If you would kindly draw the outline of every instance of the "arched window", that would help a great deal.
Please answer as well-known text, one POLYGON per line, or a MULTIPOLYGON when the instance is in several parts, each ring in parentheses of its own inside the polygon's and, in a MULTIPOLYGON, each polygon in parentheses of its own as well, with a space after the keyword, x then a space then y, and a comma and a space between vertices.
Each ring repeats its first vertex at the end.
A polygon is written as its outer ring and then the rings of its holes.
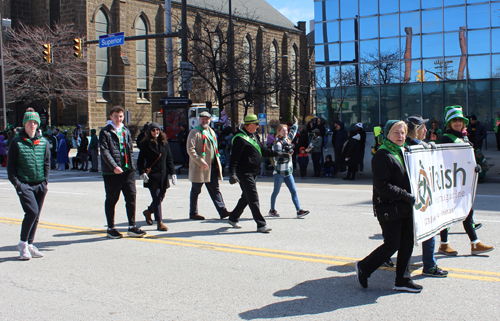
MULTIPOLYGON (((108 75, 109 71, 109 63, 108 48, 100 48, 96 45, 96 82, 97 100, 106 100, 109 96, 109 79, 108 75)), ((95 18, 96 38, 99 38, 99 36, 108 34, 109 21, 107 16, 103 9, 100 9, 96 14, 95 18)))
MULTIPOLYGON (((137 82, 138 100, 148 100, 147 89, 148 91, 148 63, 147 40, 145 39, 143 40, 136 40, 136 56, 137 78, 137 82)), ((146 23, 143 17, 141 15, 137 20, 135 24, 136 34, 138 36, 143 35, 147 35, 146 23)))
POLYGON ((298 65, 298 49, 295 43, 294 45, 293 43, 291 51, 290 49, 291 55, 289 65, 290 65, 291 83, 291 85, 295 92, 297 91, 297 80, 299 76, 298 65))
MULTIPOLYGON (((270 64, 269 69, 270 67, 270 81, 272 85, 272 86, 276 87, 277 85, 278 67, 278 49, 276 41, 275 42, 274 40, 270 46, 270 58, 269 60, 270 64)), ((278 96, 277 90, 275 93, 271 94, 271 97, 270 102, 272 105, 276 105, 278 100, 277 98, 278 96)))
POLYGON ((252 65, 251 67, 252 58, 251 60, 252 54, 252 41, 250 35, 248 35, 244 38, 243 43, 243 49, 242 47, 243 53, 243 76, 245 80, 246 84, 250 82, 252 77, 251 78, 252 65))

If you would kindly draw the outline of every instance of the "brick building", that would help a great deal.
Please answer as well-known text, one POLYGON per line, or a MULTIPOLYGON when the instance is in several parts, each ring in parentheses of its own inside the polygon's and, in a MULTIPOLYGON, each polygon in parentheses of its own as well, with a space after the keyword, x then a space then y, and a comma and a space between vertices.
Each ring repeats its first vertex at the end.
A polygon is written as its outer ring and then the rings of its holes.
MULTIPOLYGON (((71 106, 61 106, 52 112, 52 122, 68 125, 84 124, 91 128, 100 128, 106 123, 108 109, 119 104, 131 113, 130 127, 138 126, 153 119, 153 114, 161 109, 159 103, 160 98, 167 96, 166 65, 165 55, 166 51, 165 38, 135 41, 127 41, 124 45, 110 48, 100 48, 96 45, 89 45, 85 49, 88 77, 87 82, 88 100, 71 106)), ((305 22, 300 22, 296 26, 263 0, 233 0, 233 20, 235 24, 244 25, 245 33, 235 34, 235 47, 244 46, 238 50, 255 50, 270 59, 275 59, 279 73, 293 75, 281 85, 279 92, 255 98, 251 112, 261 112, 261 106, 265 107, 269 119, 278 119, 288 112, 287 108, 296 105, 300 114, 312 114, 311 99, 301 99, 299 92, 306 92, 305 88, 311 87, 309 71, 313 66, 305 32, 305 22)), ((81 0, 3 0, 3 15, 12 19, 13 28, 20 22, 42 26, 58 21, 62 23, 74 23, 79 31, 86 36, 86 40, 98 39, 100 35, 121 32, 128 36, 165 33, 165 16, 164 1, 148 0, 102 0, 97 1, 81 0)), ((188 29, 195 30, 197 21, 202 18, 227 20, 227 2, 218 0, 187 0, 188 29)), ((195 102, 216 101, 210 89, 195 77, 190 98, 195 102)), ((174 31, 180 30, 181 0, 172 0, 172 23, 174 31)), ((174 66, 180 66, 180 39, 173 37, 174 55, 174 66)), ((242 120, 244 109, 239 102, 235 111, 235 120, 242 120)), ((175 79, 177 97, 179 80, 175 79)))

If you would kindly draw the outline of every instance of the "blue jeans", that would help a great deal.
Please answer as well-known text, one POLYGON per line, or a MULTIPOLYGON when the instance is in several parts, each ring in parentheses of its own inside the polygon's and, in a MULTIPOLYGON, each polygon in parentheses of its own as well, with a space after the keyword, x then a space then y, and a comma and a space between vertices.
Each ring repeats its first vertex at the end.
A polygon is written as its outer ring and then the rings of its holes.
POLYGON ((436 260, 434 255, 435 247, 435 238, 433 237, 422 243, 422 255, 423 267, 423 271, 426 271, 431 268, 435 266, 436 266, 436 260))
POLYGON ((275 209, 276 199, 276 198, 280 191, 282 183, 285 182, 286 186, 287 186, 291 194, 292 200, 295 206, 297 211, 301 209, 299 203, 297 192, 293 175, 289 175, 285 177, 279 174, 274 174, 274 188, 273 192, 271 196, 271 209, 275 209))

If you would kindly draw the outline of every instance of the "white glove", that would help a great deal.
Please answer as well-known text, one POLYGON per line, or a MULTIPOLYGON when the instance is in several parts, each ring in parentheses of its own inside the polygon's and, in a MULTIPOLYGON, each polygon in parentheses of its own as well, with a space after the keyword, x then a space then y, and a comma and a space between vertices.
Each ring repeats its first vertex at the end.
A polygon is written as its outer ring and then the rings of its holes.
POLYGON ((145 173, 144 173, 140 175, 140 178, 145 182, 143 183, 148 183, 149 179, 148 175, 145 173))
POLYGON ((437 149, 437 144, 436 146, 435 142, 430 142, 428 143, 431 147, 431 149, 437 149))
POLYGON ((430 149, 431 147, 429 144, 423 141, 420 141, 419 145, 423 146, 425 149, 430 149))
POLYGON ((176 174, 174 174, 170 177, 172 177, 172 184, 175 186, 177 183, 177 178, 176 174))

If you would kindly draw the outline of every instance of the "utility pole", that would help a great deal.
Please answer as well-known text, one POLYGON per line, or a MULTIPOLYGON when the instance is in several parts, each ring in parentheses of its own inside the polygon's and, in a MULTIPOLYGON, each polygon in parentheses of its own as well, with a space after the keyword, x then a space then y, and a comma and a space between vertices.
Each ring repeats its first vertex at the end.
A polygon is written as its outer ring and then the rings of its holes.
MULTIPOLYGON (((229 10, 229 14, 228 37, 228 44, 229 46, 228 51, 228 55, 230 86, 230 98, 231 120, 231 125, 234 130, 235 126, 235 117, 234 94, 234 36, 233 32, 232 13, 232 5, 231 0, 228 1, 229 10)), ((223 105, 223 102, 219 102, 220 105, 223 105)))
MULTIPOLYGON (((181 37, 181 42, 182 50, 181 54, 182 58, 182 62, 188 62, 187 33, 187 0, 182 0, 181 3, 181 30, 182 28, 181 37)), ((181 96, 187 98, 188 98, 188 92, 183 84, 181 96)), ((186 64, 181 64, 184 65, 186 64)))
MULTIPOLYGON (((4 75, 3 52, 3 23, 0 27, 0 88, 0 106, 2 110, 1 115, 0 113, 1 120, 0 124, 1 128, 5 130, 7 125, 6 111, 5 94, 5 79, 4 75)), ((0 13, 0 21, 4 22, 3 21, 2 18, 0 13)))
MULTIPOLYGON (((173 43, 172 38, 166 38, 166 50, 167 74, 168 94, 169 98, 174 96, 174 83, 173 72, 174 68, 173 49, 173 43)), ((172 32, 172 17, 171 0, 165 0, 165 33, 168 34, 172 32)))

